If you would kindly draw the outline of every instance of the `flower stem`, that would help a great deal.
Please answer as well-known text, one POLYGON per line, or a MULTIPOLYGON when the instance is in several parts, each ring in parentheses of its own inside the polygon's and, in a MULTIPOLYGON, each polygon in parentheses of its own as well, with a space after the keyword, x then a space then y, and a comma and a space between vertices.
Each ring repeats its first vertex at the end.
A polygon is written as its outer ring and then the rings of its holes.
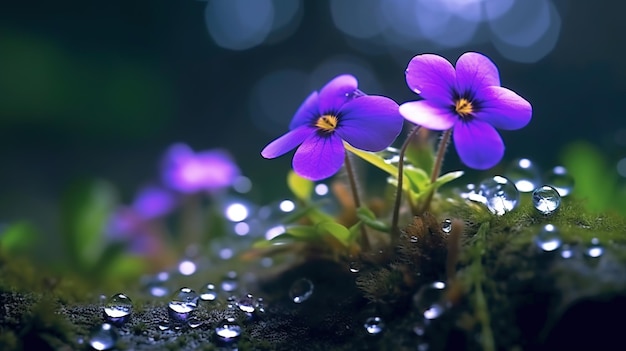
MULTIPOLYGON (((348 153, 346 151, 345 158, 345 166, 351 189, 354 201, 355 211, 361 207, 360 199, 358 193, 356 178, 351 162, 350 158, 348 153)), ((361 243, 364 251, 369 251, 371 247, 367 234, 366 229, 362 223, 361 228, 361 243)))
POLYGON ((401 201, 403 185, 403 180, 404 176, 403 172, 404 162, 404 157, 406 150, 410 144, 411 139, 415 136, 421 127, 422 126, 416 126, 408 135, 400 149, 399 155, 398 168, 397 185, 391 225, 391 230, 392 242, 395 242, 399 237, 399 231, 398 227, 399 217, 399 213, 401 201))
MULTIPOLYGON (((431 184, 435 182, 440 175, 441 169, 443 162, 444 155, 451 137, 452 129, 447 129, 443 134, 441 140, 439 144, 434 166, 433 167, 431 175, 431 184)), ((429 207, 431 202, 434 195, 434 190, 428 194, 423 206, 421 212, 425 212, 429 207)))

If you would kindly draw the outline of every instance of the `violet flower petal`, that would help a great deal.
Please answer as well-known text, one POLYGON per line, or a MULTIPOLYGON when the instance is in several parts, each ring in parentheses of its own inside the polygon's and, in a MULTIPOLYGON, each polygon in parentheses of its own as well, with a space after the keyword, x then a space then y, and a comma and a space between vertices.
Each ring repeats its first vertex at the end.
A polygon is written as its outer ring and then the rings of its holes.
POLYGON ((450 110, 444 108, 438 104, 429 100, 423 100, 419 101, 413 101, 402 104, 399 108, 399 112, 404 118, 413 123, 432 130, 446 130, 450 128, 458 121, 459 117, 450 110))
POLYGON ((345 150, 341 138, 335 134, 328 135, 324 136, 314 133, 307 138, 300 146, 294 155, 292 163, 294 171, 299 175, 305 178, 315 181, 330 177, 336 173, 341 167, 344 161, 345 155, 345 150))
POLYGON ((482 88, 490 86, 500 86, 500 81, 498 69, 492 61, 487 57, 481 54, 473 52, 468 52, 459 57, 456 64, 456 70, 457 90, 461 95, 474 93, 482 88))
POLYGON ((425 99, 438 102, 443 105, 453 105, 452 94, 456 87, 456 74, 454 68, 451 63, 441 56, 430 54, 418 55, 411 59, 406 70, 406 80, 410 89, 425 99))
POLYGON ((482 170, 488 169, 496 165, 502 158, 504 154, 504 144, 496 129, 486 122, 475 119, 468 123, 460 122, 455 125, 453 132, 453 138, 456 149, 462 162, 472 168, 482 170))
POLYGON ((357 90, 358 82, 354 76, 345 74, 347 75, 340 75, 329 82, 320 90, 319 97, 319 115, 332 114, 336 114, 341 109, 342 105, 354 98, 353 93, 357 90))
POLYGON ((298 109, 290 122, 289 129, 292 130, 302 125, 311 124, 315 119, 319 117, 319 104, 318 93, 315 91, 308 96, 298 109))
POLYGON ((498 129, 511 130, 520 129, 528 124, 532 116, 532 107, 529 102, 511 90, 503 87, 495 86, 491 86, 480 90, 476 96, 482 101, 480 109, 474 113, 475 117, 490 124, 498 129))
POLYGON ((402 130, 404 120, 398 111, 398 106, 396 102, 386 97, 380 96, 364 96, 353 100, 344 105, 341 111, 341 121, 335 132, 345 141, 356 148, 367 151, 379 151, 391 145, 402 130))
POLYGON ((299 145, 309 136, 315 133, 315 129, 307 125, 303 125, 290 131, 268 144, 261 152, 262 157, 270 159, 278 157, 290 151, 299 145))

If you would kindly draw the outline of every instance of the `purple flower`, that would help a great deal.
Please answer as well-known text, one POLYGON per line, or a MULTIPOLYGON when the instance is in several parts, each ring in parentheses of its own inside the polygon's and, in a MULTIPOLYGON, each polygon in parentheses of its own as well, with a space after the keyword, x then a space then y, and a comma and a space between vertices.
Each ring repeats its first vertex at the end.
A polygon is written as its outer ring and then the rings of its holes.
POLYGON ((178 143, 173 145, 168 149, 164 158, 162 175, 164 183, 172 189, 184 193, 193 193, 205 190, 211 192, 231 186, 240 174, 240 170, 231 158, 225 151, 217 150, 209 150, 195 153, 188 145, 178 143))
POLYGON ((400 107, 400 113, 409 121, 432 130, 444 130, 453 129, 453 140, 461 161, 471 168, 480 169, 487 169, 494 166, 502 159, 504 152, 504 144, 496 129, 513 130, 526 126, 531 119, 532 109, 530 103, 511 90, 501 87, 498 69, 490 59, 480 53, 468 52, 459 57, 455 69, 452 64, 442 57, 432 54, 417 55, 410 62, 406 71, 406 78, 408 86, 425 100, 404 103, 400 107))
POLYGON ((147 185, 140 189, 135 198, 132 204, 133 209, 144 218, 149 219, 163 216, 172 211, 176 204, 176 199, 173 193, 158 186, 152 185, 147 185))
POLYGON ((276 158, 298 147, 293 158, 293 168, 296 173, 311 180, 318 180, 333 176, 341 167, 345 157, 344 141, 356 148, 368 151, 380 151, 390 145, 402 130, 403 120, 398 111, 398 105, 391 99, 381 96, 368 96, 358 90, 357 79, 351 75, 341 75, 330 81, 318 92, 311 93, 296 112, 289 126, 290 131, 273 141, 262 150, 261 155, 266 158, 276 158))

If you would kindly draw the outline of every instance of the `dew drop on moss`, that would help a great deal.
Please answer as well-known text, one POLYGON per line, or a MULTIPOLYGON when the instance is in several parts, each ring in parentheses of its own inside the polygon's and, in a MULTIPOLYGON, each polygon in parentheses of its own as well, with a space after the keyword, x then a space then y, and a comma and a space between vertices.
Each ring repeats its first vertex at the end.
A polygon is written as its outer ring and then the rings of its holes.
POLYGON ((206 301, 213 301, 217 299, 217 292, 214 284, 208 283, 201 288, 199 292, 199 296, 201 300, 206 301))
POLYGON ((349 271, 353 273, 357 273, 360 271, 361 267, 361 265, 359 261, 351 261, 349 264, 349 271))
POLYGON ((243 312, 249 314, 254 313, 256 309, 255 302, 255 300, 252 294, 247 294, 247 295, 241 298, 237 301, 237 307, 243 312))
POLYGON ((530 160, 526 158, 521 158, 513 161, 506 170, 505 175, 516 187, 518 191, 526 193, 531 192, 541 184, 541 174, 539 168, 530 160))
POLYGON ((491 178, 486 179, 480 183, 479 192, 486 200, 486 205, 491 212, 497 215, 502 215, 515 209, 519 203, 519 192, 513 183, 506 178, 498 175, 491 178))
POLYGON ((437 281, 429 284, 423 285, 413 297, 413 301, 414 305, 423 316, 425 318, 429 320, 435 319, 441 316, 446 311, 448 304, 445 299, 445 293, 446 283, 439 281, 437 281))
POLYGON ((442 223, 442 231, 445 233, 450 233, 452 229, 452 221, 449 219, 445 219, 442 223))
POLYGON ((376 335, 382 332, 384 329, 385 324, 381 318, 377 316, 373 317, 370 317, 366 319, 364 323, 364 327, 367 332, 368 333, 372 335, 376 335))
POLYGON ((544 185, 534 190, 532 194, 532 199, 533 205, 537 211, 544 215, 548 215, 552 214, 559 209, 561 202, 561 197, 556 189, 548 185, 544 185))
POLYGON ((190 315, 197 307, 199 299, 199 295, 193 290, 187 287, 183 287, 176 293, 172 297, 168 305, 168 314, 172 322, 177 323, 181 323, 185 322, 189 319, 190 315))
POLYGON ((203 323, 201 320, 195 317, 193 317, 188 320, 188 326, 193 329, 198 327, 202 325, 203 323))
POLYGON ((565 167, 561 166, 555 166, 546 176, 546 183, 556 189, 561 197, 567 196, 572 192, 574 185, 574 178, 570 175, 565 167))
POLYGON ((89 341, 91 347, 96 350, 108 350, 112 349, 117 341, 118 337, 118 333, 112 325, 108 323, 104 323, 92 330, 89 341))
POLYGON ((289 295, 293 302, 297 303, 301 303, 305 301, 310 298, 313 293, 314 289, 314 285, 309 279, 305 278, 300 278, 294 282, 291 286, 289 290, 289 295))
POLYGON ((215 334, 219 341, 228 343, 236 341, 241 335, 242 330, 240 325, 235 322, 237 321, 233 318, 227 318, 218 323, 215 329, 215 334))
POLYGON ((587 257, 593 259, 597 258, 603 255, 604 253, 604 248, 601 244, 598 238, 593 238, 591 241, 590 245, 586 248, 584 252, 586 258, 587 257))
POLYGON ((573 257, 574 255, 574 251, 572 247, 570 245, 564 244, 561 249, 560 254, 561 257, 565 259, 568 259, 573 257))
POLYGON ((230 292, 234 292, 238 287, 238 277, 236 272, 234 271, 228 271, 221 282, 220 286, 222 290, 222 291, 230 293, 230 292))
POLYGON ((541 228, 539 232, 535 237, 534 241, 538 248, 546 252, 551 252, 556 250, 560 248, 562 244, 562 241, 560 233, 557 227, 552 224, 546 224, 541 228))
POLYGON ((132 303, 131 299, 122 293, 118 293, 110 297, 105 305, 104 310, 105 316, 108 321, 115 324, 122 324, 126 322, 130 317, 132 310, 132 303))

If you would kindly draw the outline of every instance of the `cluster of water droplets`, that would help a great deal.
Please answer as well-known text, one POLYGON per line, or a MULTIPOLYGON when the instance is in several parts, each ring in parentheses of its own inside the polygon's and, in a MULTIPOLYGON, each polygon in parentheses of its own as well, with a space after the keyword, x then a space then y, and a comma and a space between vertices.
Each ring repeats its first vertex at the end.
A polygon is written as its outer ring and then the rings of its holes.
POLYGON ((534 242, 536 246, 540 251, 548 253, 557 253, 563 259, 585 259, 592 263, 596 263, 600 257, 604 255, 605 251, 605 247, 601 243, 598 238, 595 237, 588 241, 590 242, 584 243, 581 248, 577 245, 572 245, 565 243, 557 226, 549 223, 542 226, 534 238, 534 242))

